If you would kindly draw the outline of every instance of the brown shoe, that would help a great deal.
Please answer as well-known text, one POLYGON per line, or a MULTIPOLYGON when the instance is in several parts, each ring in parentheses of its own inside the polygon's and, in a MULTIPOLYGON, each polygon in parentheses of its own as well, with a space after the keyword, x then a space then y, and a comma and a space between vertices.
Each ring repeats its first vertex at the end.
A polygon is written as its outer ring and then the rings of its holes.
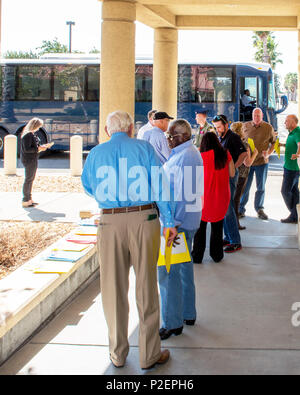
POLYGON ((31 199, 30 201, 24 202, 22 202, 22 206, 23 208, 34 207, 34 204, 33 206, 31 199))
POLYGON ((160 357, 155 363, 148 367, 144 368, 141 368, 144 370, 153 368, 156 364, 164 364, 169 360, 170 354, 169 350, 167 349, 163 350, 165 351, 161 351, 161 353, 160 357))

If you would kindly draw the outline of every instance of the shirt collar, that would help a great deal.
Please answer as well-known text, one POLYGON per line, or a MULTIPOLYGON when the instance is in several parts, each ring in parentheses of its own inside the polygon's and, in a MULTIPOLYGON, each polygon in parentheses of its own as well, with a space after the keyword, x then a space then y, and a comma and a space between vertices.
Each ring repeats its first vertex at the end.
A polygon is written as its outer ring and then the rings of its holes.
POLYGON ((290 132, 288 133, 290 134, 294 133, 294 132, 299 130, 300 132, 300 127, 298 126, 295 128, 290 132))
POLYGON ((189 140, 184 143, 179 145, 172 149, 171 154, 173 155, 182 151, 190 146, 192 146, 193 145, 192 140, 189 140))
POLYGON ((129 138, 129 137, 126 132, 116 132, 112 134, 110 139, 113 140, 117 138, 129 138))

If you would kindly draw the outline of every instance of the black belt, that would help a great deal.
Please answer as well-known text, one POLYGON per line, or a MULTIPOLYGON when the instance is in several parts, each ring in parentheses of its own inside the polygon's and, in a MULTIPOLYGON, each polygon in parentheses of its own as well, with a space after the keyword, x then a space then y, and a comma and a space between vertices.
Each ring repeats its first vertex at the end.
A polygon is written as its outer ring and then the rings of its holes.
POLYGON ((156 205, 153 203, 150 204, 138 206, 120 207, 113 208, 109 209, 102 209, 102 213, 105 214, 114 214, 125 213, 142 211, 156 208, 156 205))

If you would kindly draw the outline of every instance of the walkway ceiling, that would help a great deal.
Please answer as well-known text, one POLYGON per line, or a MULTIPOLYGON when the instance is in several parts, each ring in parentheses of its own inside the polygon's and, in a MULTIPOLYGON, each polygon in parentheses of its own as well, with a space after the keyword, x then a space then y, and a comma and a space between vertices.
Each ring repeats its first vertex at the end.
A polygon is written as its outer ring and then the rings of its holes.
POLYGON ((136 0, 137 12, 137 20, 153 28, 164 27, 176 28, 182 30, 190 29, 249 30, 295 30, 300 28, 300 23, 298 26, 298 16, 300 16, 300 0, 136 0))

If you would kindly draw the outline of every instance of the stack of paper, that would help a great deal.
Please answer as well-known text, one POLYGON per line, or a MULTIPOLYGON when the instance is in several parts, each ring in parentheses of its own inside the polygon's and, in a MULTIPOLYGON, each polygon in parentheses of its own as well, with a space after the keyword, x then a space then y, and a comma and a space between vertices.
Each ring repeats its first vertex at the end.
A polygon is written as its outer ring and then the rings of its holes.
POLYGON ((74 234, 76 235, 89 236, 97 236, 97 227, 95 226, 83 226, 76 229, 75 230, 74 234))
POLYGON ((73 235, 69 235, 66 237, 66 241, 75 243, 84 244, 96 244, 97 242, 97 236, 86 236, 82 235, 72 234, 73 235))
POLYGON ((34 273, 56 273, 58 274, 67 273, 71 270, 74 265, 74 262, 68 262, 60 261, 62 262, 50 261, 42 261, 40 265, 36 268, 34 269, 34 273))
POLYGON ((64 239, 55 245, 55 248, 53 248, 53 251, 75 251, 79 252, 84 250, 88 248, 90 246, 87 244, 80 244, 68 241, 64 239))
POLYGON ((85 251, 84 250, 82 251, 51 251, 50 255, 46 257, 46 260, 63 261, 71 262, 75 262, 85 255, 85 251))

